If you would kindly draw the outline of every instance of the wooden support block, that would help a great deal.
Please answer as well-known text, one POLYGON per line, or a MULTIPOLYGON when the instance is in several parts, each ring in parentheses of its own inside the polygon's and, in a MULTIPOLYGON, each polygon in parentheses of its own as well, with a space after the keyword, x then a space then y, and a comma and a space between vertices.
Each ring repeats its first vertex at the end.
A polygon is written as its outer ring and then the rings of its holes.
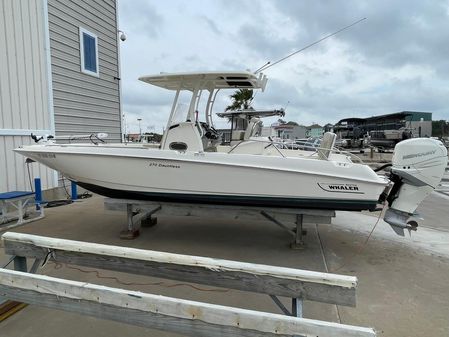
POLYGON ((157 218, 153 217, 150 216, 150 217, 143 219, 142 218, 141 225, 143 227, 152 227, 156 225, 157 223, 157 218))
POLYGON ((303 250, 307 247, 305 243, 303 241, 301 242, 293 242, 290 244, 290 248, 294 250, 303 250))
POLYGON ((127 240, 132 240, 136 238, 140 235, 140 231, 139 229, 135 229, 129 230, 128 229, 120 232, 120 239, 127 240))
POLYGON ((0 293, 8 298, 36 305, 62 310, 154 329, 169 331, 189 336, 210 337, 232 337, 236 336, 251 337, 330 336, 335 337, 372 337, 376 335, 373 329, 316 320, 293 317, 198 302, 91 284, 8 270, 0 270, 0 293))
POLYGON ((19 302, 8 300, 6 301, 0 305, 0 322, 4 321, 6 319, 27 306, 27 304, 19 302))

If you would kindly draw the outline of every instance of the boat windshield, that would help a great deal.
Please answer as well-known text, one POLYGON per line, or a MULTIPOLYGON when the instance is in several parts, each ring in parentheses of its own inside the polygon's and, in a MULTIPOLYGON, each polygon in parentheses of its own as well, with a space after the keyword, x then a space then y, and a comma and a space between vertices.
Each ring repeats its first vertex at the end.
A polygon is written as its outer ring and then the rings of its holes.
POLYGON ((233 118, 232 121, 232 126, 231 126, 233 130, 246 130, 246 129, 248 125, 248 120, 243 118, 233 118))
POLYGON ((189 105, 186 103, 178 103, 173 114, 171 121, 171 125, 177 124, 183 122, 185 122, 188 118, 189 105))

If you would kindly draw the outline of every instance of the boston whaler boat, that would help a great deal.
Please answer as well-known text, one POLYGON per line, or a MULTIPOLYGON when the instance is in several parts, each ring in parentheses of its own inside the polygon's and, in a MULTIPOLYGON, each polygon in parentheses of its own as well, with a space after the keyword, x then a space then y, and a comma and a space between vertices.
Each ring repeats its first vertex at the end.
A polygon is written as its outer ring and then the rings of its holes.
POLYGON ((240 72, 204 72, 200 73, 175 73, 141 77, 142 81, 174 92, 175 96, 167 126, 160 145, 148 144, 130 145, 126 143, 114 144, 92 143, 58 144, 53 137, 36 138, 37 144, 14 149, 18 153, 42 163, 60 172, 86 189, 109 197, 161 201, 294 208, 304 208, 361 211, 376 209, 379 203, 387 200, 390 207, 383 218, 399 231, 417 224, 408 221, 422 200, 439 184, 447 164, 447 150, 440 141, 425 138, 409 139, 398 144, 393 155, 390 177, 380 176, 367 165, 353 161, 352 156, 334 149, 336 134, 326 133, 319 149, 315 152, 281 149, 269 138, 252 137, 251 129, 241 142, 229 147, 218 146, 219 135, 213 127, 212 110, 218 91, 224 89, 265 89, 267 79, 262 73, 240 72), (188 94, 190 102, 184 111, 179 101, 183 94, 188 94), (199 122, 198 109, 204 111, 205 121, 199 122))

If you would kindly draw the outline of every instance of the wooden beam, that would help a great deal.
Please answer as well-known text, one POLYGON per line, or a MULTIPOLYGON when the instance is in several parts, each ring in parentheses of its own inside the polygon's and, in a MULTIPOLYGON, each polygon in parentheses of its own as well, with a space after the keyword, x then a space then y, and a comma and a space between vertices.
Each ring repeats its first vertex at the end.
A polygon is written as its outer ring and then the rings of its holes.
POLYGON ((304 223, 330 223, 331 217, 335 217, 335 211, 330 210, 279 208, 255 207, 228 205, 216 205, 198 204, 148 201, 140 200, 105 198, 104 205, 106 210, 117 211, 127 211, 127 205, 131 205, 136 209, 153 210, 159 208, 155 213, 155 217, 160 215, 179 216, 208 217, 227 219, 252 220, 264 220, 260 213, 263 211, 269 214, 278 221, 295 223, 296 218, 296 214, 304 214, 304 223))
POLYGON ((252 337, 261 336, 280 337, 294 336, 371 337, 375 336, 375 332, 371 329, 309 319, 299 318, 197 302, 127 290, 113 288, 81 282, 73 281, 9 270, 0 270, 0 293, 7 298, 27 303, 121 322, 134 325, 179 333, 190 336, 245 336, 252 337))
POLYGON ((355 293, 357 282, 356 277, 271 266, 210 258, 176 254, 123 247, 51 238, 26 234, 9 232, 2 236, 7 254, 40 259, 50 259, 58 262, 156 277, 209 285, 265 294, 310 300, 341 305, 355 306, 356 300, 355 293))

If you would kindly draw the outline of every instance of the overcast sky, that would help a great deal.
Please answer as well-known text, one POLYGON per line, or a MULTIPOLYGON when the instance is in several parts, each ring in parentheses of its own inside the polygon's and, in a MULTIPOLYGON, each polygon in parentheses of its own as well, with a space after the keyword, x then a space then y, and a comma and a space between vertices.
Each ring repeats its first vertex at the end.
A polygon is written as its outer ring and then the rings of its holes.
MULTIPOLYGON (((368 19, 354 27, 311 48, 265 71, 269 79, 266 91, 257 94, 253 106, 260 109, 287 107, 285 119, 308 125, 314 123, 334 123, 345 117, 362 117, 408 110, 433 112, 433 119, 449 119, 449 0, 441 1, 404 0, 352 1, 249 0, 183 1, 119 0, 119 28, 127 34, 127 40, 121 44, 122 84, 123 107, 129 131, 138 131, 137 118, 142 118, 142 131, 161 131, 167 120, 174 93, 137 81, 138 76, 168 72, 235 70, 255 70, 268 61, 275 61, 363 17, 368 19)), ((230 102, 229 96, 234 91, 222 91, 214 110, 220 113, 230 102)), ((225 123, 216 117, 216 126, 224 127, 225 123)))

